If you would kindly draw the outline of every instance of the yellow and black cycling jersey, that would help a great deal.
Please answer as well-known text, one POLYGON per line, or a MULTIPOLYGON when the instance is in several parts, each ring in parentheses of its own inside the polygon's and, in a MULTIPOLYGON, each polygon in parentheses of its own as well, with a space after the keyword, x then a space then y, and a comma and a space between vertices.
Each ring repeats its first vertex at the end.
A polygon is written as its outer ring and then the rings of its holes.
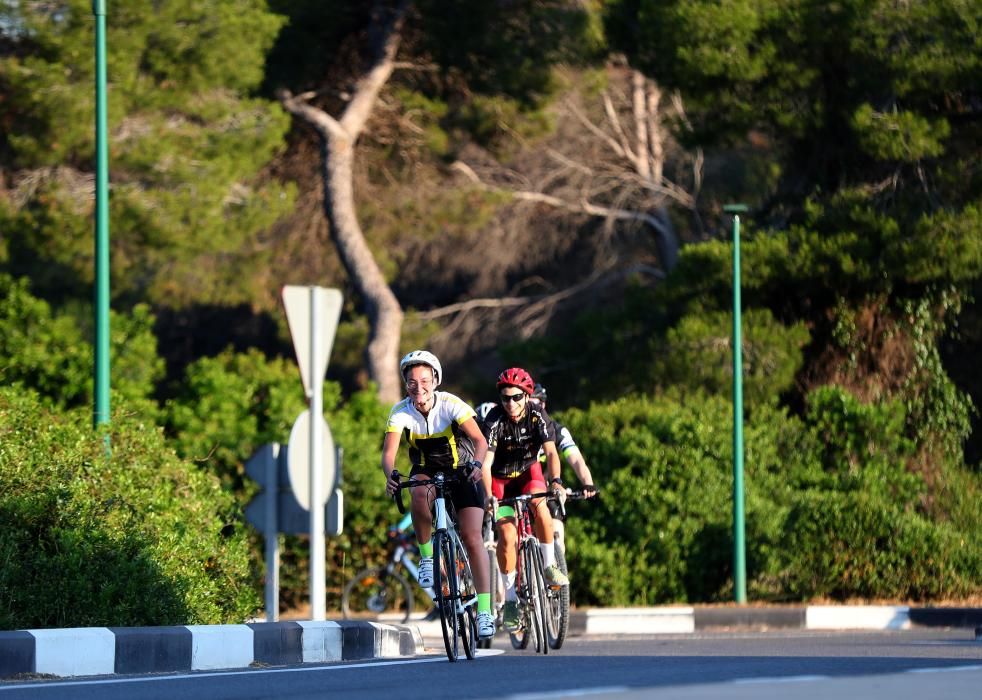
POLYGON ((467 419, 475 417, 475 412, 469 405, 458 397, 448 392, 434 391, 433 406, 425 417, 419 412, 408 397, 392 407, 386 426, 385 433, 401 433, 409 446, 409 457, 413 466, 429 470, 437 468, 449 469, 473 460, 474 446, 460 427, 467 419))

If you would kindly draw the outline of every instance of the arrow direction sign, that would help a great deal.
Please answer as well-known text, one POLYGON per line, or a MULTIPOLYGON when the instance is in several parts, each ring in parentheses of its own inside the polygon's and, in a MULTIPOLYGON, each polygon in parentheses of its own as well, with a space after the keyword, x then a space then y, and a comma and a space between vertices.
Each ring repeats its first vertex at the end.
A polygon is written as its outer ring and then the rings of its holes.
POLYGON ((329 289, 320 287, 287 285, 283 287, 281 294, 297 359, 305 394, 308 400, 312 397, 315 383, 323 381, 336 332, 342 305, 342 293, 337 289, 329 289), (312 358, 312 331, 317 333, 317 356, 312 358))

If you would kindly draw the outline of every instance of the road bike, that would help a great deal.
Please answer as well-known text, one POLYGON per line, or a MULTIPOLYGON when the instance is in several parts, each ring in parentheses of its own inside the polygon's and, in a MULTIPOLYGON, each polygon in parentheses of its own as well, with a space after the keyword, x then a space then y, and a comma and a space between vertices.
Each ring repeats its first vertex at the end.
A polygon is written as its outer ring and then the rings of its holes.
MULTIPOLYGON (((344 586, 341 604, 344 619, 370 616, 391 618, 403 623, 408 622, 413 611, 415 598, 414 585, 418 578, 418 570, 416 559, 419 555, 418 545, 411 530, 404 532, 392 527, 387 534, 387 561, 383 566, 367 567, 357 572, 344 586), (400 571, 400 566, 409 573, 408 579, 400 571)), ((432 589, 419 587, 432 599, 434 595, 432 589)))
POLYGON ((538 540, 533 531, 534 517, 529 501, 549 497, 550 493, 535 493, 501 499, 498 505, 510 505, 514 508, 518 535, 518 556, 515 586, 519 611, 518 625, 509 632, 512 647, 525 650, 531 644, 537 653, 548 654, 549 648, 546 616, 547 604, 543 562, 538 540))
POLYGON ((434 602, 439 610, 445 648, 448 658, 452 662, 457 661, 461 646, 468 659, 475 659, 477 644, 477 592, 466 549, 459 536, 453 504, 445 493, 453 483, 467 481, 461 471, 454 471, 449 475, 439 472, 429 479, 414 479, 401 481, 398 472, 392 472, 399 485, 394 497, 400 512, 405 513, 402 492, 405 488, 433 488, 433 530, 434 602))

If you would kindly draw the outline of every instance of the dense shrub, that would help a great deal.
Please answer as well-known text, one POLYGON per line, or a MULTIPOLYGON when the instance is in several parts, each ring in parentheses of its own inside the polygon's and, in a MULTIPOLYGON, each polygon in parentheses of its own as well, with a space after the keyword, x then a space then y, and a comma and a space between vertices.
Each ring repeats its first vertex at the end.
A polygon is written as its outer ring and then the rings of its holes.
MULTIPOLYGON (((179 453, 195 463, 198 468, 218 476, 235 497, 238 508, 244 509, 259 487, 244 476, 243 464, 261 445, 275 441, 286 446, 293 423, 306 406, 296 364, 282 359, 268 359, 254 351, 247 353, 224 352, 217 357, 201 359, 189 366, 180 393, 167 404, 168 423, 179 453)), ((383 557, 386 527, 399 518, 395 506, 384 494, 380 462, 381 439, 389 407, 381 405, 371 390, 357 392, 342 403, 339 384, 327 380, 324 385, 324 412, 334 440, 343 450, 342 474, 345 503, 344 532, 339 536, 326 539, 328 609, 338 609, 343 582, 356 570, 383 557)), ((281 536, 280 602, 287 608, 304 604, 309 590, 309 549, 307 536, 281 536)), ((258 592, 262 584, 263 554, 261 536, 250 528, 253 544, 253 564, 258 573, 253 582, 258 592)))
MULTIPOLYGON (((865 405, 841 389, 828 387, 815 392, 803 420, 768 406, 758 406, 745 423, 745 480, 748 589, 753 599, 787 600, 871 598, 923 600, 982 593, 982 519, 978 518, 982 484, 972 473, 951 466, 947 482, 960 484, 959 493, 933 492, 923 478, 910 469, 914 445, 904 434, 905 410, 899 401, 865 405)), ((694 394, 682 399, 633 397, 562 414, 588 460, 602 494, 600 501, 573 505, 569 523, 569 551, 574 601, 579 604, 628 605, 732 600, 732 411, 725 399, 694 394)))
POLYGON ((213 477, 179 460, 165 445, 159 429, 117 413, 107 440, 92 430, 89 411, 50 413, 33 392, 6 387, 0 390, 0 562, 0 629, 241 622, 255 612, 260 602, 250 581, 247 540, 237 523, 235 503, 213 477))

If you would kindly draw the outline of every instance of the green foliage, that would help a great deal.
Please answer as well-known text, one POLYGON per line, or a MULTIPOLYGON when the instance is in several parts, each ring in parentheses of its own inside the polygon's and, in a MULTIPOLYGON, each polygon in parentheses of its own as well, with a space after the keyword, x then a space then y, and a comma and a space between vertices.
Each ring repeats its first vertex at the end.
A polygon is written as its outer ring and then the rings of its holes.
MULTIPOLYGON (((225 301, 208 275, 225 276, 216 261, 238 251, 256 232, 268 226, 292 204, 292 189, 275 184, 257 185, 255 175, 282 146, 290 119, 276 104, 247 97, 262 78, 265 55, 282 21, 267 10, 265 0, 183 0, 163 4, 142 0, 115 7, 108 17, 109 120, 113 197, 111 209, 113 294, 180 306, 191 300, 225 301)), ((74 0, 57 4, 6 4, 0 12, 6 40, 17 48, 0 61, 0 84, 6 97, 0 107, 10 154, 22 170, 52 165, 68 166, 33 189, 22 182, 14 196, 0 207, 0 222, 12 236, 9 269, 38 274, 38 289, 43 295, 76 294, 91 278, 91 244, 83 245, 90 227, 90 188, 79 171, 89 170, 93 145, 92 14, 89 0, 74 0)))
POLYGON ((111 432, 105 437, 91 430, 89 413, 82 410, 52 414, 31 391, 0 388, 0 559, 0 629, 63 627, 240 623, 255 613, 260 602, 250 581, 247 541, 232 501, 214 479, 180 461, 165 445, 160 430, 121 411, 113 417, 111 432))
MULTIPOLYGON (((92 346, 82 329, 91 330, 68 313, 55 314, 46 302, 33 296, 26 279, 17 280, 0 273, 0 373, 4 384, 16 384, 35 390, 49 406, 61 408, 81 406, 92 402, 92 346)), ((127 315, 110 311, 110 364, 112 375, 113 400, 122 400, 134 410, 137 406, 145 418, 153 420, 157 409, 149 400, 155 389, 155 384, 163 375, 163 362, 157 355, 156 339, 153 333, 153 317, 146 306, 138 305, 127 315)))
MULTIPOLYGON (((982 495, 982 481, 959 468, 951 476, 968 493, 961 500, 949 493, 931 495, 929 484, 906 468, 914 454, 914 442, 904 436, 905 410, 900 401, 864 405, 844 391, 831 387, 814 392, 804 421, 765 405, 750 413, 745 429, 745 471, 748 577, 753 598, 775 600, 882 598, 925 600, 979 593, 982 583, 978 576, 982 533, 976 508, 965 501, 982 495), (923 505, 929 497, 946 502, 953 516, 942 518, 925 513, 923 505)), ((689 393, 685 399, 631 397, 561 414, 585 454, 602 493, 599 501, 573 505, 567 527, 574 599, 579 604, 630 605, 718 601, 732 598, 731 470, 732 466, 732 414, 726 400, 689 393)), ((935 502, 935 514, 945 509, 935 502)))
MULTIPOLYGON (((733 390, 733 313, 716 312, 704 315, 696 314, 688 315, 667 332, 664 342, 653 342, 654 370, 654 385, 663 388, 674 387, 684 391, 701 389, 711 394, 727 395, 733 390)), ((776 404, 781 394, 790 390, 803 362, 801 349, 810 339, 803 322, 789 328, 778 323, 767 309, 751 309, 742 314, 743 395, 747 406, 751 408, 762 403, 776 404)))
POLYGON ((856 112, 853 118, 853 128, 857 134, 861 147, 876 160, 910 162, 916 162, 925 158, 941 155, 945 151, 941 142, 950 135, 950 129, 947 122, 942 120, 934 124, 912 112, 901 112, 883 113, 875 111, 871 105, 865 103, 856 112))
MULTIPOLYGON (((167 424, 179 455, 202 466, 205 470, 219 477, 224 484, 241 489, 243 476, 242 465, 256 449, 268 442, 286 443, 294 421, 304 409, 305 402, 296 364, 282 359, 269 360, 255 349, 242 354, 226 351, 214 358, 203 358, 189 365, 177 396, 167 401, 165 408, 167 424)), ((339 395, 338 386, 325 384, 325 402, 336 402, 339 395)))

